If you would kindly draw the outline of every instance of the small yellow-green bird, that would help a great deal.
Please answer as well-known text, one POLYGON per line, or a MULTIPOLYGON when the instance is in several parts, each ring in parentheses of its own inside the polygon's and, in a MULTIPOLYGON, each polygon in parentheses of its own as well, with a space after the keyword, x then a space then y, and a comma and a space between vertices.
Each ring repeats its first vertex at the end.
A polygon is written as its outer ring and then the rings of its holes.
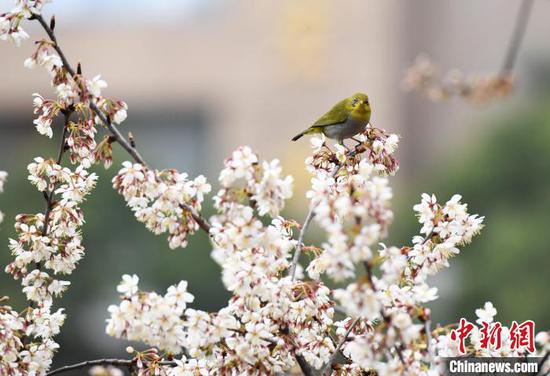
POLYGON ((337 103, 334 107, 315 122, 312 126, 295 136, 291 141, 296 141, 304 135, 322 133, 327 137, 336 140, 342 144, 344 139, 351 138, 355 135, 363 131, 367 126, 370 120, 371 110, 367 94, 361 93, 357 93, 352 96, 344 99, 337 103))

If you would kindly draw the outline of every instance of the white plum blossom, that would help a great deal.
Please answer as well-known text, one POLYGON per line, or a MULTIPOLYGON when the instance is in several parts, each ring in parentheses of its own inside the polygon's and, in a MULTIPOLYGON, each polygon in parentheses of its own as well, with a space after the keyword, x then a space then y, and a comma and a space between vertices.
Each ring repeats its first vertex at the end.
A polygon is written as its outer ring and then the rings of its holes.
POLYGON ((95 97, 100 97, 101 95, 101 90, 107 87, 108 85, 106 81, 102 80, 100 75, 96 75, 96 76, 86 82, 86 86, 91 95, 95 97))
POLYGON ((171 286, 163 297, 153 292, 149 293, 138 290, 139 277, 135 276, 124 275, 122 281, 117 287, 117 291, 123 294, 121 305, 111 305, 108 309, 111 315, 107 322, 106 333, 117 338, 125 338, 129 340, 141 341, 151 346, 155 346, 173 353, 178 353, 182 351, 181 344, 183 333, 184 320, 187 304, 194 300, 193 296, 186 291, 187 284, 183 281, 176 286, 171 286))
POLYGON ((135 274, 131 276, 129 275, 123 275, 122 277, 122 281, 117 287, 117 291, 122 294, 126 296, 131 296, 136 294, 138 290, 139 277, 135 274))
POLYGON ((13 8, 7 13, 0 14, 0 40, 6 40, 12 42, 16 45, 19 46, 23 40, 27 39, 29 36, 21 26, 22 20, 31 18, 32 16, 41 14, 42 7, 46 4, 52 1, 50 0, 16 0, 13 8))
POLYGON ((57 164, 52 160, 45 160, 41 158, 35 158, 35 162, 28 165, 29 179, 40 191, 59 195, 59 200, 49 208, 47 216, 41 213, 33 215, 28 214, 16 216, 15 227, 20 239, 10 239, 10 248, 16 259, 6 267, 6 271, 16 278, 22 278, 28 298, 36 302, 49 301, 53 295, 58 295, 65 289, 66 283, 51 277, 44 271, 37 274, 38 269, 29 274, 28 265, 32 263, 40 263, 55 274, 70 274, 74 269, 78 261, 82 258, 84 249, 81 243, 82 239, 79 229, 84 221, 82 212, 79 206, 94 187, 97 179, 95 174, 90 174, 79 166, 74 172, 57 164))
POLYGON ((259 215, 277 216, 284 206, 284 201, 292 196, 293 177, 289 176, 281 177, 282 170, 279 160, 265 161, 260 162, 258 157, 250 148, 245 146, 233 152, 231 156, 224 161, 225 167, 220 173, 219 180, 222 187, 215 199, 216 205, 221 208, 227 201, 231 202, 236 201, 242 203, 249 200, 258 211, 259 215))
POLYGON ((477 309, 476 308, 475 313, 478 318, 476 321, 479 325, 482 322, 492 323, 497 313, 496 309, 491 302, 486 302, 483 308, 477 309))
POLYGON ((8 355, 0 359, 0 374, 27 375, 44 375, 51 365, 53 355, 59 346, 52 338, 58 334, 65 318, 64 309, 52 310, 53 299, 60 296, 69 286, 70 282, 60 279, 58 275, 71 273, 82 256, 84 251, 80 229, 84 221, 80 205, 96 184, 97 176, 89 173, 80 165, 74 170, 63 167, 52 160, 36 157, 34 161, 28 165, 29 180, 47 199, 48 204, 46 213, 28 214, 20 214, 16 216, 15 228, 19 238, 9 240, 9 247, 15 259, 4 269, 16 279, 21 279, 23 293, 32 304, 22 315, 23 326, 10 307, 0 306, 0 328, 12 328, 7 337, 0 335, 0 353, 8 355))
POLYGON ((126 120, 127 116, 127 111, 128 107, 126 103, 124 102, 120 102, 120 106, 114 113, 113 118, 113 122, 116 124, 120 124, 126 120))
POLYGON ((120 192, 134 213, 137 220, 145 224, 147 228, 155 234, 169 233, 169 248, 186 247, 188 234, 192 234, 200 228, 193 212, 200 212, 201 204, 204 200, 204 195, 210 192, 211 187, 202 175, 191 181, 186 174, 173 170, 151 170, 140 164, 134 164, 127 161, 123 163, 123 167, 113 179, 113 187, 120 192))

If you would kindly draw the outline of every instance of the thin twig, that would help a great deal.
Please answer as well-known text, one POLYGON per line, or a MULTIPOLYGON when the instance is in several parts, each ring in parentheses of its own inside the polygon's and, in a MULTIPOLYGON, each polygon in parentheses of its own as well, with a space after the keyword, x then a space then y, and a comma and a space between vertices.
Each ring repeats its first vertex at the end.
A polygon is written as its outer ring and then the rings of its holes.
MULTIPOLYGON (((61 162, 66 148, 65 141, 66 143, 67 130, 73 110, 69 110, 64 113, 64 125, 56 163, 58 166, 61 162)), ((46 206, 44 224, 42 231, 42 236, 46 236, 48 232, 48 226, 49 218, 51 211, 53 207, 53 197, 55 193, 55 189, 53 189, 48 193, 44 192, 44 196, 46 200, 46 206)))
POLYGON ((298 262, 300 257, 303 244, 304 235, 312 220, 314 216, 314 209, 312 205, 309 210, 303 225, 300 230, 298 241, 291 265, 290 270, 291 279, 294 281, 298 262))
MULTIPOLYGON (((132 367, 137 363, 133 360, 117 359, 99 359, 95 360, 91 360, 78 363, 61 367, 51 371, 46 374, 46 376, 51 376, 65 372, 73 370, 80 369, 97 365, 104 365, 121 366, 132 367)), ((161 362, 156 363, 160 365, 174 366, 177 364, 173 361, 161 361, 161 362)))
POLYGON ((200 228, 203 229, 208 235, 210 232, 211 226, 206 219, 205 219, 198 214, 194 208, 189 205, 185 203, 181 204, 180 203, 180 207, 185 210, 190 212, 194 220, 198 223, 200 228))
MULTIPOLYGON (((291 279, 294 280, 297 267, 303 246, 303 239, 306 231, 309 226, 311 221, 315 215, 313 206, 311 206, 309 210, 303 225, 300 230, 298 241, 290 268, 289 274, 291 275, 291 279)), ((338 165, 330 177, 335 178, 342 166, 338 165)), ((355 150, 347 152, 347 157, 351 157, 357 154, 355 150)))
POLYGON ((513 33, 509 43, 505 58, 500 74, 502 76, 508 76, 512 71, 516 62, 519 50, 524 37, 530 14, 535 0, 522 0, 515 22, 513 33))
POLYGON ((324 374, 328 376, 333 365, 339 352, 340 352, 343 346, 346 342, 350 334, 355 327, 358 323, 359 323, 360 319, 359 317, 353 321, 340 342, 335 349, 334 353, 331 356, 322 374, 324 374))

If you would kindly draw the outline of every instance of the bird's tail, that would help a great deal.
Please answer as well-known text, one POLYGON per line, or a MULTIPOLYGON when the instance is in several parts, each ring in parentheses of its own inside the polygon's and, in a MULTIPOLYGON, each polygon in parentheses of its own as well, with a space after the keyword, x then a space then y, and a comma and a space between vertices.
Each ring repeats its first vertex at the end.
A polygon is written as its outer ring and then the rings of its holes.
POLYGON ((306 132, 304 132, 306 131, 302 132, 292 138, 292 141, 296 141, 302 137, 306 132))

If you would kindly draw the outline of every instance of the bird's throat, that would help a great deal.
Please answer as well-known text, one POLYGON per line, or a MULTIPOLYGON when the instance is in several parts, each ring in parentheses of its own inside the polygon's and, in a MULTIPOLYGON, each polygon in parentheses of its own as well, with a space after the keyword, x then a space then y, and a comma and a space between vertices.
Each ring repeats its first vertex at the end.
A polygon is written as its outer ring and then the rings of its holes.
POLYGON ((355 120, 368 122, 370 118, 370 110, 369 110, 365 108, 356 108, 358 109, 354 109, 351 113, 352 118, 355 120))

